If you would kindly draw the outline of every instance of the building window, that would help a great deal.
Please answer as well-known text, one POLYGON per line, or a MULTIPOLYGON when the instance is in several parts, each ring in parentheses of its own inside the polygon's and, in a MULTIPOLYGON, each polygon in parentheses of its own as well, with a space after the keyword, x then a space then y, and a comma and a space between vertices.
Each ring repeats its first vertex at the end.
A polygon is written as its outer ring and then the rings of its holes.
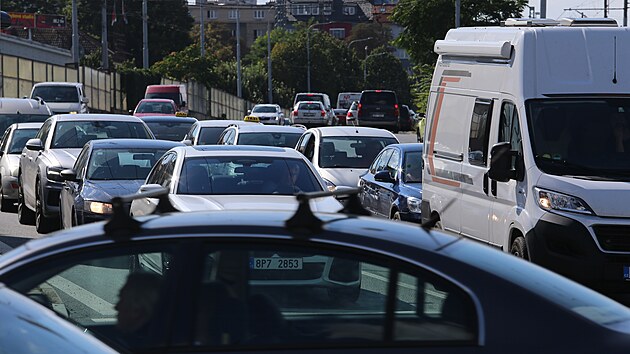
POLYGON ((310 10, 309 6, 308 6, 304 4, 298 4, 297 7, 296 15, 309 15, 309 10, 310 10))
POLYGON ((217 19, 217 15, 215 10, 208 10, 207 13, 207 17, 210 19, 217 19))
POLYGON ((236 19, 237 17, 238 11, 235 9, 233 9, 229 11, 229 19, 236 19))
POLYGON ((343 28, 331 28, 329 31, 330 34, 334 37, 340 39, 344 39, 346 35, 345 34, 345 29, 343 28))
POLYGON ((332 13, 332 4, 328 3, 323 5, 323 14, 326 15, 331 15, 332 13))
POLYGON ((264 19, 265 17, 265 10, 254 10, 254 11, 253 15, 254 19, 264 19))
POLYGON ((261 29, 255 29, 254 32, 254 39, 258 38, 259 37, 264 36, 266 35, 266 31, 261 29))
POLYGON ((311 10, 311 14, 314 15, 319 15, 319 5, 317 4, 313 5, 312 4, 311 10))
POLYGON ((355 12, 356 10, 354 6, 344 6, 343 10, 343 14, 346 15, 351 15, 349 16, 355 15, 355 12))

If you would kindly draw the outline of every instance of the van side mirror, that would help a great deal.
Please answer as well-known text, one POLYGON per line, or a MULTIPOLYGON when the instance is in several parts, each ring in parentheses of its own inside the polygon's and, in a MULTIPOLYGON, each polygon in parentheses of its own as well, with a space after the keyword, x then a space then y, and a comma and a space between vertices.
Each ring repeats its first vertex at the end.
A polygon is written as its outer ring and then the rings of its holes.
POLYGON ((40 151, 44 150, 42 141, 41 140, 37 138, 32 138, 34 139, 29 139, 26 143, 25 147, 29 150, 34 151, 40 151))
POLYGON ((492 146, 490 154, 491 158, 489 171, 488 172, 488 176, 492 179, 501 182, 506 182, 512 179, 517 179, 517 171, 512 168, 512 157, 516 156, 517 152, 511 150, 511 144, 508 142, 501 142, 503 143, 498 143, 492 146))

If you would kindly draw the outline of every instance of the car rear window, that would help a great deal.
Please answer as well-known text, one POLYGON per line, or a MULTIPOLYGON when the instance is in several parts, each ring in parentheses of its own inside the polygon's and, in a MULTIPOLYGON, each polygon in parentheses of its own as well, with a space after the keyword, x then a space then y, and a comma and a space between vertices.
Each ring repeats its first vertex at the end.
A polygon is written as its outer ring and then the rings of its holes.
POLYGON ((322 95, 316 94, 300 94, 296 96, 296 98, 295 102, 304 101, 318 101, 324 103, 324 99, 322 95))
POLYGON ((319 103, 311 102, 309 103, 301 103, 298 107, 299 110, 321 110, 322 108, 320 104, 319 103))
POLYGON ((154 138, 143 123, 120 121, 97 121, 63 121, 57 123, 53 138, 53 142, 51 148, 80 148, 90 140, 112 138, 131 138, 150 139, 154 138))
POLYGON ((224 127, 207 127, 201 129, 198 140, 197 145, 216 145, 221 134, 226 128, 224 127))
POLYGON ((391 92, 364 92, 361 97, 361 103, 365 105, 388 105, 392 106, 397 104, 397 99, 395 93, 391 92))
POLYGON ((174 141, 181 141, 189 130, 193 123, 191 122, 181 123, 183 122, 149 122, 145 124, 147 124, 157 139, 169 140, 174 141))

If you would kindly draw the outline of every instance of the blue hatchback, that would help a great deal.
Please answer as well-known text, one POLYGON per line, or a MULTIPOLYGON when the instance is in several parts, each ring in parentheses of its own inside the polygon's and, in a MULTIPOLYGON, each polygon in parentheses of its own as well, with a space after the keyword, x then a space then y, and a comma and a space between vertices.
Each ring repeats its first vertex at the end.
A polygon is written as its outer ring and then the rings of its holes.
POLYGON ((421 212, 420 208, 422 197, 422 161, 423 143, 409 143, 407 144, 393 144, 388 146, 375 158, 367 172, 360 177, 359 185, 360 189, 360 200, 364 207, 376 215, 396 220, 415 222, 421 223, 421 212))

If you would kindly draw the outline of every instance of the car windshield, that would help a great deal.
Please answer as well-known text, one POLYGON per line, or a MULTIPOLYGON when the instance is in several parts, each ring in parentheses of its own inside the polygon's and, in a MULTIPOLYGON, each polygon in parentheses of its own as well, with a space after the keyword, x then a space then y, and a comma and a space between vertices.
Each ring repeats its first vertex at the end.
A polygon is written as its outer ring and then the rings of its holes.
POLYGON ((178 194, 187 194, 198 195, 202 194, 215 195, 225 194, 234 195, 292 195, 299 192, 314 192, 323 190, 317 178, 305 162, 300 159, 278 158, 255 156, 226 156, 224 157, 196 157, 186 159, 182 168, 177 191, 178 194))
POLYGON ((288 147, 293 148, 302 134, 300 133, 286 133, 264 132, 258 132, 256 133, 243 133, 239 134, 237 144, 240 145, 260 145, 267 146, 288 147))
POLYGON ((422 156, 422 151, 414 151, 412 152, 408 152, 404 154, 404 162, 402 167, 403 179, 405 183, 422 183, 422 167, 423 163, 422 156))
POLYGON ((60 103, 64 102, 65 103, 70 102, 77 103, 79 100, 78 93, 78 89, 74 86, 64 86, 57 85, 53 86, 41 86, 35 87, 32 93, 32 98, 38 97, 42 98, 46 102, 51 103, 60 102, 60 103))
POLYGON ((276 113, 277 111, 276 107, 270 106, 255 106, 252 111, 254 113, 276 113))
POLYGON ((609 180, 614 178, 630 182, 630 98, 568 98, 566 99, 550 99, 528 100, 526 104, 529 132, 536 164, 544 173, 557 175, 576 176, 581 178, 609 180))
POLYGON ((144 180, 147 176, 153 165, 168 149, 123 148, 121 149, 100 149, 92 151, 88 165, 86 176, 87 180, 144 180))
POLYGON ((173 141, 181 141, 189 130, 193 123, 194 122, 145 122, 149 127, 153 133, 156 139, 170 140, 173 141))
POLYGON ((12 140, 11 140, 8 151, 9 154, 20 154, 25 146, 27 141, 35 136, 39 129, 18 129, 13 132, 12 140))
POLYGON ((204 127, 206 128, 201 128, 198 140, 197 145, 213 145, 217 144, 220 135, 225 129, 225 127, 204 127))
POLYGON ((319 166, 322 168, 368 168, 374 159, 384 147, 391 144, 398 143, 397 139, 390 137, 343 136, 325 137, 321 141, 319 153, 319 166))
POLYGON ((38 122, 43 122, 51 116, 47 114, 0 114, 0 131, 4 132, 11 125, 15 123, 38 122))
POLYGON ((160 92, 156 93, 147 93, 144 98, 151 99, 161 99, 159 98, 165 99, 169 99, 174 100, 175 104, 180 105, 181 103, 180 99, 180 95, 179 93, 171 92, 160 92))
POLYGON ((322 110, 323 108, 320 103, 312 102, 303 102, 305 103, 300 103, 300 105, 298 107, 299 110, 322 110))
POLYGON ((148 113, 169 114, 175 114, 175 109, 170 102, 145 102, 140 103, 135 113, 148 113))
POLYGON ((53 137, 51 148, 80 148, 90 140, 112 138, 136 138, 151 139, 152 137, 145 127, 143 123, 136 122, 114 121, 105 121, 98 120, 94 121, 62 121, 57 123, 53 137))

